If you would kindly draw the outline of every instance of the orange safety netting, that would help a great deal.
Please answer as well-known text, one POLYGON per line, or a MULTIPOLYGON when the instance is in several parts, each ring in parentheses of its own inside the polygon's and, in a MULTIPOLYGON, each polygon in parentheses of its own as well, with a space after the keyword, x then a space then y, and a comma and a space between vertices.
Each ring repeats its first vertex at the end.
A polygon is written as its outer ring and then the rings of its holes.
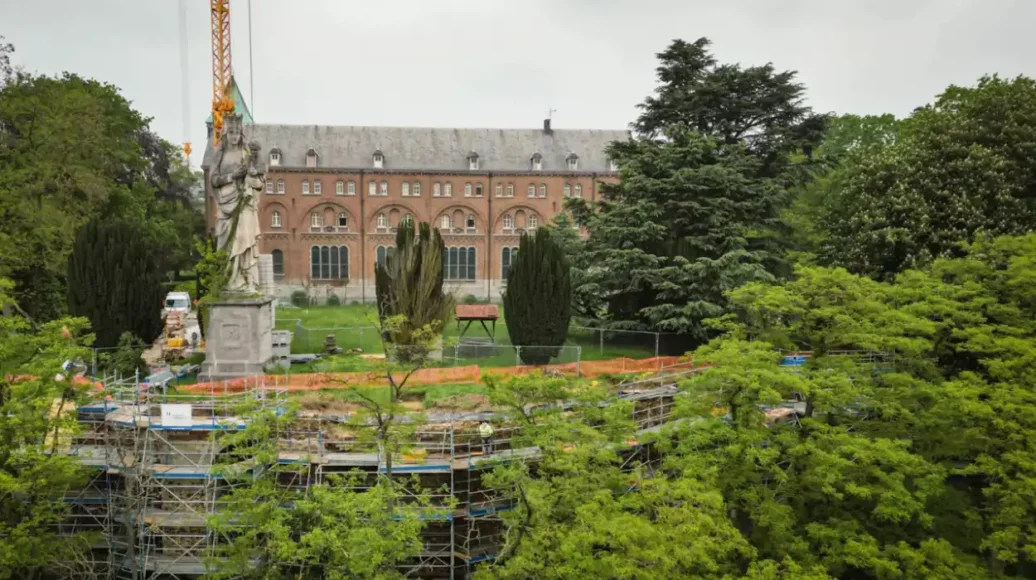
MULTIPOLYGON (((606 374, 615 374, 649 372, 682 368, 690 364, 689 358, 668 356, 645 359, 620 358, 608 360, 536 366, 510 367, 492 367, 484 369, 477 365, 442 368, 426 368, 415 371, 406 383, 412 386, 479 382, 483 372, 490 375, 499 377, 523 375, 539 371, 552 371, 568 376, 594 377, 606 374)), ((372 371, 358 372, 289 374, 285 375, 268 375, 262 378, 289 391, 299 391, 344 388, 359 386, 387 386, 388 382, 383 373, 372 371)), ((228 394, 246 390, 247 386, 255 384, 257 377, 179 386, 177 390, 189 393, 203 393, 210 392, 228 394)), ((392 375, 399 381, 405 376, 405 372, 397 372, 392 375)))

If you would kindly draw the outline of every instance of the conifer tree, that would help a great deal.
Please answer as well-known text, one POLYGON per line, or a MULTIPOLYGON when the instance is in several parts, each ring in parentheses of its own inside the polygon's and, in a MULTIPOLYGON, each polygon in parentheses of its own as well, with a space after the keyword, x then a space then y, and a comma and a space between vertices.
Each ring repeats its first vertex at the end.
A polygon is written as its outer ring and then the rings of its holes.
POLYGON ((71 314, 89 319, 98 347, 115 347, 119 342, 120 336, 127 331, 149 344, 159 336, 162 330, 161 311, 164 297, 163 274, 152 239, 138 227, 124 221, 108 222, 97 219, 83 226, 77 234, 68 264, 68 307, 71 314))
POLYGON ((571 315, 571 292, 570 269, 568 260, 546 227, 541 227, 533 234, 522 235, 517 256, 509 271, 506 290, 503 297, 505 319, 512 344, 521 347, 518 354, 526 364, 545 364, 557 355, 566 338, 571 315))

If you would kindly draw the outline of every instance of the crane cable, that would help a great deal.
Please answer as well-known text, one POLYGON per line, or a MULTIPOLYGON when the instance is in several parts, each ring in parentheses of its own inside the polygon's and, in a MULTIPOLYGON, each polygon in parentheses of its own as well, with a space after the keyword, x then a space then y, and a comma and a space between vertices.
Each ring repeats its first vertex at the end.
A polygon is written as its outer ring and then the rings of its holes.
POLYGON ((189 62, 188 45, 186 0, 179 0, 180 61, 181 67, 182 109, 183 149, 188 167, 190 163, 190 155, 192 150, 190 140, 190 107, 189 62))

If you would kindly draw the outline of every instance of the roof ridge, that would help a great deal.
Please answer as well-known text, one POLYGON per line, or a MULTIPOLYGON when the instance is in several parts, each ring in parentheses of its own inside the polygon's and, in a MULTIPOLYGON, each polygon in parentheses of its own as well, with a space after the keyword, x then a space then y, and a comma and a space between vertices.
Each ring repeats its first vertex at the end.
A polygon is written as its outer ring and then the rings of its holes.
MULTIPOLYGON (((353 125, 282 123, 253 123, 248 127, 292 127, 303 128, 310 127, 336 129, 386 129, 409 130, 478 131, 544 131, 538 127, 453 127, 431 126, 406 126, 384 125, 353 125)), ((582 128, 552 128, 550 132, 582 132, 591 131, 628 133, 630 129, 582 128)))

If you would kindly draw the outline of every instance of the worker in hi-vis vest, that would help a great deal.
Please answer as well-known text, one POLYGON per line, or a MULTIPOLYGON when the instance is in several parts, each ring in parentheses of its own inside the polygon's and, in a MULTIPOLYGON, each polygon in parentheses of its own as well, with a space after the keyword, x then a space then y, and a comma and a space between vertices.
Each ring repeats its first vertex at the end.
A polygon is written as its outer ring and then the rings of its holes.
POLYGON ((490 455, 493 450, 493 443, 494 429, 488 422, 484 421, 479 425, 479 433, 482 439, 483 453, 485 455, 490 455))

